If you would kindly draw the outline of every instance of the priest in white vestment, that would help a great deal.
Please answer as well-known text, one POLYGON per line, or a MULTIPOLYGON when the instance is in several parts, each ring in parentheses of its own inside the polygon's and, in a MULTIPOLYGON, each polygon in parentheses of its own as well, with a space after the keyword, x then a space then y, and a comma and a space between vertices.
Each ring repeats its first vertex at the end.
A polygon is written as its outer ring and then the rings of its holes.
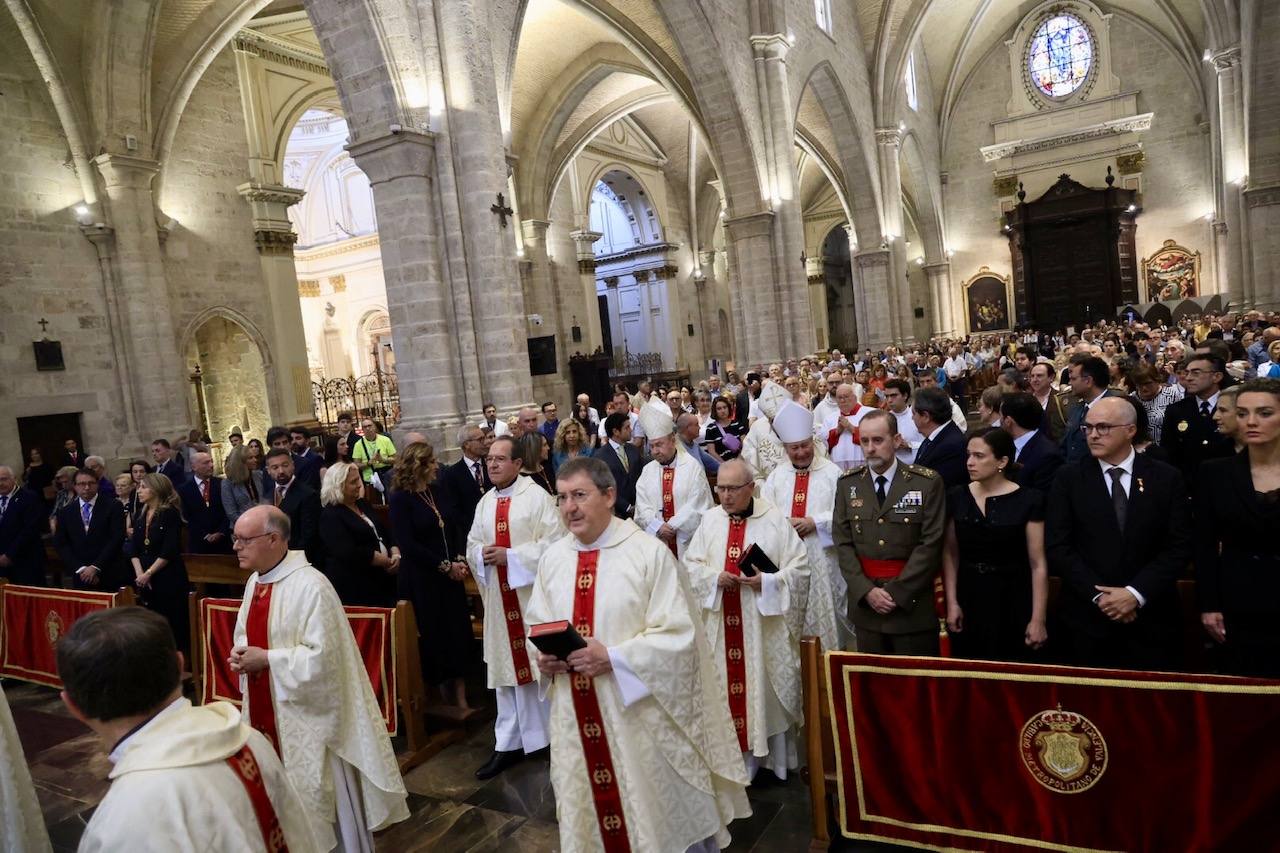
POLYGON ((634 521, 644 531, 659 538, 679 559, 705 513, 714 504, 703 464, 683 449, 675 433, 675 426, 668 406, 652 401, 642 409, 639 416, 644 425, 653 459, 644 466, 637 483, 634 521))
POLYGON ((835 411, 828 414, 825 421, 823 434, 831 461, 836 464, 842 473, 862 465, 865 459, 861 446, 857 427, 863 416, 875 409, 859 404, 854 387, 848 384, 842 384, 837 388, 836 397, 838 406, 835 411))
POLYGON ((833 462, 816 455, 811 432, 812 424, 809 411, 794 402, 787 402, 773 420, 774 429, 783 443, 789 461, 775 468, 762 489, 762 497, 781 510, 804 543, 810 570, 809 589, 803 629, 804 635, 819 637, 824 650, 847 649, 852 638, 852 626, 847 617, 847 585, 839 569, 831 534, 831 526, 839 469, 833 462))
POLYGON ((744 440, 740 459, 749 466, 757 486, 762 485, 774 468, 786 459, 782 444, 772 429, 772 420, 781 406, 790 399, 789 393, 777 382, 765 380, 758 401, 761 416, 753 422, 744 440))
MULTIPOLYGON (((57 644, 58 670, 64 684, 63 701, 73 715, 91 728, 109 749, 111 787, 94 812, 80 839, 79 853, 162 853, 195 850, 223 853, 274 853, 286 846, 293 853, 320 852, 302 804, 270 742, 247 724, 236 707, 223 701, 195 707, 181 694, 182 661, 166 619, 149 610, 132 607, 99 611, 78 619, 57 644)), ((15 845, 6 830, 4 851, 36 851, 42 847, 15 845)))
POLYGON ((477 506, 466 546, 466 557, 483 597, 484 619, 483 645, 489 686, 496 694, 495 752, 475 774, 481 780, 492 778, 530 754, 548 746, 546 702, 538 695, 537 672, 526 644, 524 613, 536 575, 539 559, 552 542, 565 534, 552 497, 542 488, 520 473, 522 461, 514 441, 505 436, 494 441, 485 460, 493 488, 484 494, 477 506))
POLYGON ((342 604, 327 577, 310 565, 303 551, 289 551, 290 527, 288 516, 274 506, 262 505, 247 510, 235 523, 233 542, 241 569, 252 569, 237 618, 229 664, 240 675, 245 717, 276 746, 321 850, 373 851, 372 833, 407 818, 406 791, 384 722, 342 604))
POLYGON ((557 480, 560 511, 571 534, 557 541, 543 555, 526 615, 531 625, 565 620, 587 639, 587 646, 562 659, 539 653, 536 660, 551 707, 551 777, 555 792, 562 853, 628 850, 638 853, 712 853, 729 843, 728 823, 751 814, 744 788, 748 782, 714 661, 686 577, 664 543, 643 534, 633 522, 613 517, 614 481, 604 462, 579 456, 560 467, 557 480))
POLYGON ((11 849, 18 853, 48 853, 52 849, 31 776, 4 691, 0 687, 0 840, 4 840, 4 849, 11 849))
POLYGON ((768 768, 781 780, 798 764, 795 731, 802 718, 799 647, 809 587, 809 569, 804 545, 784 514, 765 498, 753 498, 750 471, 734 459, 721 467, 717 484, 721 505, 707 513, 683 558, 715 654, 714 658, 727 690, 727 699, 749 777, 761 766, 768 768), (779 571, 746 577, 740 573, 739 560, 752 543, 762 549, 779 571))

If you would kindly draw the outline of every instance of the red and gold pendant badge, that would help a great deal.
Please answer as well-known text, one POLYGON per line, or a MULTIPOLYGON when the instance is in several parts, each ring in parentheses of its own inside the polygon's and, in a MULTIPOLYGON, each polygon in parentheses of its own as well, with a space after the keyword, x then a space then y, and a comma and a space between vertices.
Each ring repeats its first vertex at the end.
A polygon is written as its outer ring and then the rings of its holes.
POLYGON ((1102 734, 1092 722, 1079 713, 1063 710, 1060 705, 1056 710, 1046 710, 1035 715, 1023 726, 1019 739, 1019 748, 1024 765, 1039 784, 1052 791, 1069 794, 1080 793, 1087 790, 1097 783, 1104 773, 1108 763, 1108 749, 1102 734))

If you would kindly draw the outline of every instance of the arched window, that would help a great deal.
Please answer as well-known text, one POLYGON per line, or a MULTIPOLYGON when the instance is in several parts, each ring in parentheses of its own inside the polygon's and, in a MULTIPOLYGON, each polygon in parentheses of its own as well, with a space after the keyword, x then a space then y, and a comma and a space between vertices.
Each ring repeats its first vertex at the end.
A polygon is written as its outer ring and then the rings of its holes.
POLYGON ((914 52, 911 52, 908 57, 904 82, 905 86, 906 100, 908 105, 913 111, 918 110, 918 94, 916 73, 914 63, 914 52))
POLYGON ((816 20, 818 26, 830 36, 833 30, 831 4, 830 0, 814 0, 816 20))
POLYGON ((1094 38, 1087 25, 1075 15, 1064 12, 1055 12, 1045 19, 1035 30, 1028 44, 1027 55, 1027 68, 1030 79, 1041 94, 1053 99, 1067 98, 1084 84, 1093 65, 1094 51, 1094 38))

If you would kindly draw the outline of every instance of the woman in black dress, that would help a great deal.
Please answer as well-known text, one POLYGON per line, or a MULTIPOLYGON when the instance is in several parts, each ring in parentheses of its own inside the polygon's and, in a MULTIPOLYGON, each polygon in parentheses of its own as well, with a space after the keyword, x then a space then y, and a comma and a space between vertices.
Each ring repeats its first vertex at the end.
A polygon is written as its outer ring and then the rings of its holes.
POLYGON ((1028 650, 1038 649, 1047 641, 1046 620, 1048 584, 1044 539, 1044 496, 1036 489, 1023 489, 1013 482, 1015 447, 1011 436, 1001 428, 980 429, 969 436, 967 464, 971 482, 948 490, 948 524, 944 554, 944 580, 947 603, 947 623, 955 657, 1008 661, 1028 659, 1028 650))
POLYGON ((523 460, 521 474, 530 478, 549 494, 554 496, 554 471, 550 462, 550 448, 541 433, 535 432, 522 435, 516 444, 523 460))
POLYGON ((184 521, 180 508, 180 500, 169 478, 160 473, 148 473, 143 476, 136 489, 140 507, 131 538, 131 560, 140 603, 161 614, 168 620, 178 647, 184 654, 189 652, 188 578, 181 552, 181 532, 184 521))
POLYGON ((742 448, 742 437, 746 432, 740 423, 733 418, 731 401, 726 397, 718 397, 712 403, 711 420, 706 426, 703 438, 707 450, 720 461, 728 461, 740 455, 742 448))
POLYGON ((460 556, 466 545, 450 541, 450 532, 456 528, 448 495, 436 486, 438 465, 433 449, 429 443, 419 442, 408 445, 398 456, 394 471, 389 507, 391 531, 402 550, 402 563, 398 573, 399 597, 413 604, 419 632, 420 658, 425 682, 439 686, 444 702, 467 710, 465 678, 473 668, 475 644, 464 580, 469 571, 464 557, 460 556))
POLYGON ((1276 532, 1280 527, 1280 379, 1262 378, 1241 383, 1236 398, 1236 435, 1244 442, 1245 451, 1230 457, 1204 461, 1197 474, 1195 504, 1195 569, 1202 624, 1212 639, 1222 647, 1224 667, 1230 674, 1280 679, 1280 552, 1276 532))
POLYGON ((326 573, 344 605, 394 607, 397 597, 397 574, 401 556, 389 532, 373 513, 371 506, 363 499, 364 484, 358 465, 338 462, 328 468, 322 482, 320 530, 322 540, 327 550, 326 573))

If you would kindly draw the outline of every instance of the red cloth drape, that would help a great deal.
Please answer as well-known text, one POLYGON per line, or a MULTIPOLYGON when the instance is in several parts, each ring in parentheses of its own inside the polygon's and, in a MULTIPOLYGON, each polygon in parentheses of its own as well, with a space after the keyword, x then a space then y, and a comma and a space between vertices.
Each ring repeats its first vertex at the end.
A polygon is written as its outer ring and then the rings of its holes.
MULTIPOLYGON (((389 734, 395 735, 398 730, 398 700, 395 661, 395 610, 388 608, 345 606, 345 611, 389 734)), ((231 671, 227 661, 233 642, 234 628, 241 600, 205 598, 200 601, 200 612, 203 682, 200 700, 204 703, 220 700, 240 705, 242 699, 239 676, 231 671)))
POLYGON ((1270 770, 1280 764, 1280 683, 1216 677, 836 653, 826 658, 839 779, 841 828, 847 836, 940 848, 994 851, 1065 849, 1142 851, 1275 850, 1280 845, 1273 820, 1280 805, 1280 777, 1270 770))
POLYGON ((54 645, 76 620, 89 613, 115 606, 116 593, 53 589, 0 583, 0 612, 2 616, 3 632, 0 636, 0 676, 19 679, 61 689, 62 683, 57 673, 54 645))

